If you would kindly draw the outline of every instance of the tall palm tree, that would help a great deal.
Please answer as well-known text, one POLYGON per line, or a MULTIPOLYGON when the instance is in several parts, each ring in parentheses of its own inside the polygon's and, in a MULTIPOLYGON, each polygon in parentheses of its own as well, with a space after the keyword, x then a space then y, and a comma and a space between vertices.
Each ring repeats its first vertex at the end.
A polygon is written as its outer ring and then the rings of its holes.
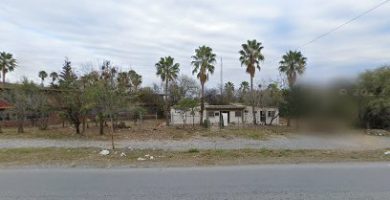
POLYGON ((204 86, 207 80, 208 80, 209 74, 213 74, 215 68, 214 64, 216 63, 216 54, 213 53, 211 48, 203 45, 199 47, 199 48, 195 50, 195 55, 192 56, 192 61, 191 63, 194 67, 192 74, 197 74, 197 78, 200 80, 201 86, 201 97, 200 124, 204 123, 203 122, 204 102, 204 86))
MULTIPOLYGON (((306 66, 306 59, 302 54, 301 52, 297 51, 293 51, 289 50, 286 54, 282 56, 282 60, 280 62, 279 71, 287 76, 288 83, 290 90, 294 87, 298 75, 302 75, 304 73, 306 66)), ((287 126, 290 126, 290 116, 288 116, 287 119, 287 126)), ((299 125, 299 118, 297 118, 297 124, 296 122, 297 128, 299 125)), ((293 106, 294 107, 296 105, 289 105, 289 107, 293 106)))
POLYGON ((169 99, 168 90, 169 82, 175 80, 177 77, 180 70, 179 67, 179 63, 175 63, 173 58, 169 56, 164 58, 160 58, 159 62, 155 64, 157 71, 156 75, 160 76, 162 81, 165 82, 165 86, 166 108, 165 107, 166 114, 165 112, 166 120, 166 125, 169 126, 169 99))
POLYGON ((45 80, 48 76, 47 72, 43 70, 41 71, 40 71, 38 75, 41 79, 41 84, 43 87, 44 83, 44 78, 45 80))
POLYGON ((246 67, 246 71, 250 76, 251 99, 253 118, 253 123, 256 124, 256 117, 254 107, 253 83, 253 79, 255 74, 256 68, 260 71, 260 64, 264 59, 264 57, 261 51, 264 47, 263 47, 261 42, 257 42, 256 40, 248 40, 246 44, 242 44, 242 50, 239 51, 240 56, 239 60, 240 60, 242 66, 245 65, 246 67))
POLYGON ((54 72, 51 72, 50 75, 49 75, 52 80, 51 84, 54 85, 54 83, 58 78, 59 77, 58 73, 54 72))
POLYGON ((17 66, 16 59, 14 59, 12 54, 10 53, 5 52, 1 52, 0 55, 0 68, 2 75, 2 79, 3 87, 5 84, 5 77, 7 73, 13 71, 17 66))
POLYGON ((297 51, 293 51, 289 50, 286 54, 282 56, 282 60, 280 62, 279 71, 283 73, 287 76, 289 86, 290 90, 294 85, 297 79, 297 76, 303 74, 305 70, 306 66, 306 62, 307 58, 303 56, 301 52, 297 51))

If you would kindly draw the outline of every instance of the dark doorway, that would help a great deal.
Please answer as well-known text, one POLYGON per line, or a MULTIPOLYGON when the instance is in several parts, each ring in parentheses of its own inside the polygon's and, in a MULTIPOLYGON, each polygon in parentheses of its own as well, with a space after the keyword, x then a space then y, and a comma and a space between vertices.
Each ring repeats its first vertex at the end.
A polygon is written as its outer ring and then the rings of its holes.
POLYGON ((260 111, 260 122, 265 123, 266 120, 266 116, 265 111, 260 111))

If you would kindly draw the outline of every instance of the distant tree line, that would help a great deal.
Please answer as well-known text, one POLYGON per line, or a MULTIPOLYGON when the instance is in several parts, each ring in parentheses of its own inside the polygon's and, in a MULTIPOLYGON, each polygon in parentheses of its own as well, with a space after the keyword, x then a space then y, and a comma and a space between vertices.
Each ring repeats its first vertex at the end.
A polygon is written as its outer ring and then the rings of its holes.
MULTIPOLYGON (((0 52, 0 68, 3 88, 1 96, 12 104, 19 122, 18 131, 23 133, 23 125, 27 113, 32 112, 39 116, 39 125, 42 130, 47 128, 47 117, 50 112, 59 112, 61 116, 73 125, 76 133, 82 134, 86 127, 86 116, 93 114, 100 127, 100 134, 104 134, 104 125, 109 124, 112 137, 115 130, 115 123, 120 112, 133 112, 135 116, 147 111, 141 108, 143 104, 156 105, 157 111, 163 113, 166 118, 166 124, 169 125, 169 111, 172 106, 188 111, 203 113, 205 102, 212 104, 221 104, 240 103, 254 107, 263 107, 272 106, 280 108, 279 116, 287 118, 287 124, 290 125, 290 119, 295 119, 298 126, 300 119, 308 118, 313 115, 320 116, 340 116, 344 113, 354 113, 356 123, 367 128, 389 128, 390 114, 389 66, 385 66, 376 70, 364 72, 356 82, 347 85, 347 89, 363 91, 360 95, 336 97, 327 94, 325 98, 320 98, 313 89, 297 84, 297 79, 306 71, 307 59, 300 51, 289 51, 281 57, 278 68, 287 83, 286 87, 282 82, 272 82, 254 85, 255 70, 260 71, 264 59, 262 43, 255 40, 249 40, 241 46, 239 61, 249 75, 249 81, 242 81, 238 86, 229 81, 217 88, 206 88, 205 85, 214 72, 217 56, 209 46, 202 46, 198 47, 191 58, 192 73, 197 79, 184 75, 180 75, 180 65, 170 56, 160 58, 155 65, 156 75, 160 77, 164 85, 155 84, 151 87, 141 87, 143 77, 134 70, 121 71, 109 61, 105 61, 96 69, 81 75, 76 75, 70 60, 66 58, 60 72, 51 72, 41 71, 37 74, 41 81, 39 86, 25 78, 8 91, 4 90, 6 75, 17 67, 17 62, 11 53, 0 52), (57 91, 54 100, 50 100, 45 90, 57 91), (357 105, 355 109, 343 112, 349 107, 343 104, 357 105), (43 83, 49 78, 51 83, 47 86, 43 83), (322 103, 324 106, 318 109, 322 103), (200 106, 199 110, 195 109, 200 106)), ((201 124, 205 120, 201 116, 201 124)))

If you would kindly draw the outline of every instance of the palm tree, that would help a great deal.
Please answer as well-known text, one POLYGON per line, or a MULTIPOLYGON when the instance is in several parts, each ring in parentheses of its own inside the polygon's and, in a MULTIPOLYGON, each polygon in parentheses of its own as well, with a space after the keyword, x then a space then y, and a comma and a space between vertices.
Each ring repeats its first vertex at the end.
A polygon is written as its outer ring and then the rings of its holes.
POLYGON ((212 48, 203 45, 199 47, 199 48, 195 50, 195 55, 192 56, 192 61, 191 63, 194 67, 192 74, 197 74, 197 78, 200 80, 201 86, 201 97, 200 124, 204 123, 203 122, 204 102, 204 86, 206 81, 208 80, 209 74, 213 74, 215 67, 214 65, 216 61, 216 55, 212 52, 212 48))
POLYGON ((13 57, 13 55, 9 53, 3 52, 1 52, 0 55, 0 68, 2 75, 2 79, 3 87, 5 84, 5 77, 7 73, 13 71, 16 67, 17 66, 16 61, 13 57))
POLYGON ((234 90, 234 83, 233 83, 229 81, 226 83, 225 84, 225 89, 226 87, 231 89, 234 90))
POLYGON ((47 72, 46 73, 43 69, 42 71, 40 71, 38 75, 41 79, 41 84, 43 88, 44 85, 44 79, 47 78, 48 75, 47 72))
POLYGON ((230 82, 225 83, 224 89, 226 94, 226 99, 228 103, 231 103, 234 99, 234 94, 235 88, 233 83, 229 81, 230 82))
POLYGON ((297 76, 303 74, 305 70, 306 64, 306 57, 303 56, 301 52, 297 51, 289 51, 284 55, 283 54, 282 59, 280 62, 279 71, 283 73, 287 76, 289 86, 290 90, 294 85, 297 79, 297 76))
POLYGON ((142 83, 142 76, 138 74, 133 70, 131 70, 128 72, 129 76, 129 77, 133 85, 134 89, 134 91, 137 91, 139 87, 142 83))
POLYGON ((51 74, 49 75, 52 80, 51 84, 54 85, 54 83, 58 78, 59 77, 58 73, 54 72, 51 72, 53 73, 49 73, 51 74))
POLYGON ((249 82, 245 81, 242 81, 238 90, 239 94, 238 92, 239 96, 239 100, 240 102, 244 102, 244 97, 245 99, 246 95, 250 88, 249 86, 249 82))
POLYGON ((117 77, 118 87, 126 91, 129 91, 130 85, 131 87, 130 80, 128 74, 129 73, 123 72, 119 72, 117 77))
POLYGON ((239 92, 246 93, 249 89, 249 83, 247 81, 243 81, 240 85, 239 90, 241 91, 239 92))
MULTIPOLYGON (((282 60, 280 62, 279 71, 287 76, 288 83, 290 90, 292 90, 295 84, 298 75, 302 75, 304 73, 306 66, 306 59, 302 54, 301 52, 297 51, 293 51, 289 50, 286 54, 282 56, 282 60)), ((290 126, 290 116, 287 116, 287 126, 290 126)), ((296 124, 298 128, 299 126, 299 119, 297 116, 297 122, 296 124)), ((290 107, 295 107, 295 105, 291 104, 293 105, 289 105, 290 109, 292 108, 290 107)), ((286 93, 289 94, 291 93, 286 93)))
POLYGON ((253 123, 256 124, 256 117, 254 107, 253 85, 253 79, 255 74, 256 68, 260 71, 260 61, 264 61, 264 57, 261 51, 263 48, 262 43, 255 40, 248 40, 246 44, 242 44, 242 50, 239 51, 240 56, 239 60, 240 60, 242 66, 245 65, 246 67, 246 71, 250 76, 251 99, 253 118, 253 123))
POLYGON ((157 71, 156 75, 160 76, 163 82, 165 81, 165 85, 166 109, 165 108, 166 114, 165 112, 166 120, 166 125, 169 126, 169 109, 168 90, 169 82, 175 80, 177 77, 180 70, 179 67, 179 63, 175 63, 173 58, 169 56, 164 58, 160 58, 159 62, 155 64, 157 71))

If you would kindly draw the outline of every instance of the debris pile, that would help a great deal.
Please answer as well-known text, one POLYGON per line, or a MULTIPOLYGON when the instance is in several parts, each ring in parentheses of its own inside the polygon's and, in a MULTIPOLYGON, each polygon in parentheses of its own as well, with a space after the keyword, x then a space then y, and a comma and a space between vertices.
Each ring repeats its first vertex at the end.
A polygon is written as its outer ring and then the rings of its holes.
POLYGON ((390 132, 386 130, 380 129, 367 129, 366 132, 368 135, 381 136, 390 136, 390 132))
POLYGON ((103 151, 102 149, 99 153, 100 155, 104 155, 105 156, 110 154, 109 150, 105 149, 103 151))
POLYGON ((143 157, 140 157, 136 159, 139 161, 144 161, 148 159, 150 160, 154 160, 156 158, 154 156, 147 154, 143 157))

